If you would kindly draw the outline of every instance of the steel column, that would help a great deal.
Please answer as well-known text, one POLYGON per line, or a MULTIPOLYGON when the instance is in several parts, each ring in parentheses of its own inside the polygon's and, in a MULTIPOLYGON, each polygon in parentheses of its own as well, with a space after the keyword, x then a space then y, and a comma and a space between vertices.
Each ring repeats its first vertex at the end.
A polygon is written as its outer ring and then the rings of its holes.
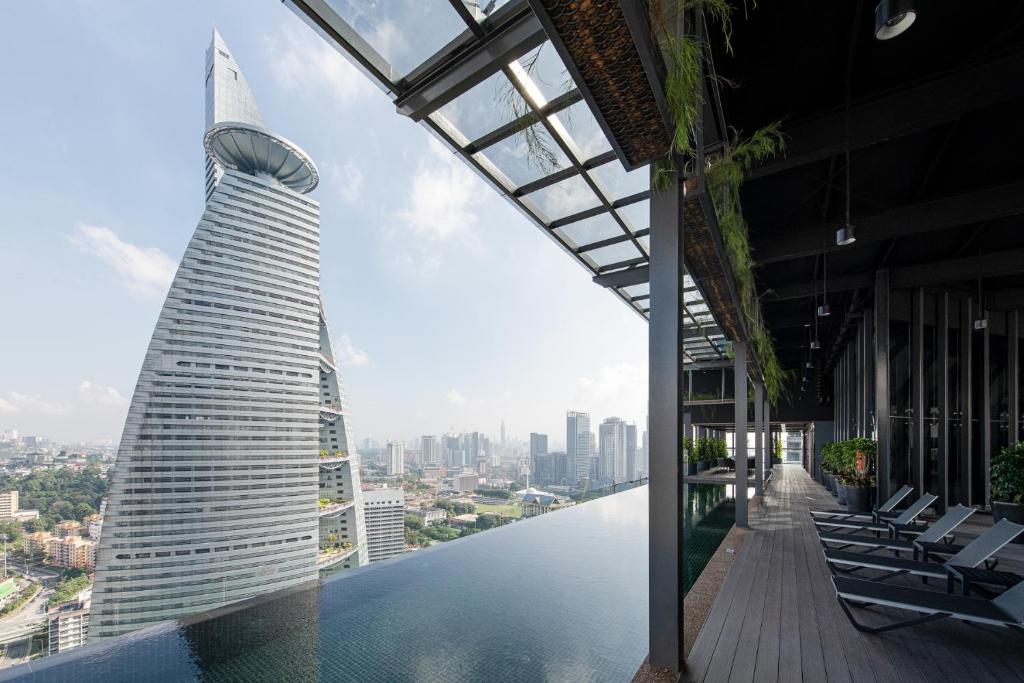
POLYGON ((938 381, 937 391, 938 405, 937 427, 938 431, 937 451, 938 487, 936 494, 940 496, 939 506, 943 513, 950 504, 948 466, 949 444, 949 408, 950 402, 949 369, 949 293, 942 293, 937 300, 938 309, 936 324, 937 338, 936 369, 938 381))
POLYGON ((763 496, 765 451, 764 444, 764 388, 762 382, 754 380, 754 404, 755 418, 754 430, 755 440, 755 469, 754 480, 755 496, 763 496))
MULTIPOLYGON (((884 501, 890 497, 891 464, 890 453, 890 417, 889 366, 889 274, 887 269, 877 270, 875 277, 875 296, 874 315, 875 341, 874 347, 875 370, 875 400, 877 443, 877 500, 884 501)), ((914 493, 919 496, 922 492, 918 490, 914 493)))
POLYGON ((973 303, 971 299, 965 299, 962 306, 961 327, 961 355, 960 370, 961 418, 959 459, 960 473, 960 502, 969 507, 973 502, 973 441, 972 437, 974 409, 972 391, 973 361, 973 303))
POLYGON ((911 442, 909 451, 911 484, 920 492, 926 491, 925 462, 926 461, 924 387, 924 290, 919 288, 913 294, 912 302, 910 352, 911 372, 911 403, 912 407, 911 422, 911 442))
POLYGON ((872 438, 875 432, 876 420, 874 405, 874 375, 873 371, 874 359, 874 308, 867 305, 864 310, 862 320, 864 345, 862 356, 862 366, 861 379, 863 386, 864 403, 863 410, 863 420, 860 435, 867 438, 872 438))
POLYGON ((746 342, 733 342, 735 366, 734 372, 735 440, 734 457, 736 465, 735 492, 735 511, 736 517, 735 524, 739 527, 744 528, 748 527, 747 499, 747 487, 748 477, 746 439, 748 426, 747 417, 747 374, 746 369, 747 351, 746 342))
MULTIPOLYGON (((681 391, 684 368, 684 356, 682 335, 683 285, 683 231, 681 210, 683 193, 680 176, 672 172, 668 189, 653 194, 650 201, 651 257, 649 347, 650 466, 649 489, 649 636, 651 665, 679 672, 683 663, 682 562, 683 554, 681 468, 680 452, 683 432, 683 397, 681 391)), ((680 160, 676 168, 684 167, 680 160)))
MULTIPOLYGON (((979 412, 979 428, 981 432, 983 491, 982 500, 974 502, 978 505, 988 508, 990 504, 991 464, 992 445, 991 430, 991 409, 990 360, 990 340, 989 327, 986 326, 982 333, 980 340, 983 344, 983 363, 981 377, 976 378, 983 391, 981 408, 979 412)), ((988 318, 988 312, 980 308, 981 302, 979 302, 979 317, 988 318)))
POLYGON ((1020 385, 1019 350, 1021 326, 1021 311, 1017 309, 1009 313, 1007 336, 1008 344, 1008 351, 1007 376, 1009 420, 1008 427, 1008 442, 1011 446, 1020 439, 1020 385))

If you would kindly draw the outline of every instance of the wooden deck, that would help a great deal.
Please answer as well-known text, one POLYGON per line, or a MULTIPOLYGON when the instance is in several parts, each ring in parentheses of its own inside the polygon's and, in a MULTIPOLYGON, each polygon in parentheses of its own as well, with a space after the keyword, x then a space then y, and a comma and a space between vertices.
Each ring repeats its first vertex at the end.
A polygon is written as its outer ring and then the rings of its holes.
MULTIPOLYGON (((863 634, 854 629, 839 607, 807 508, 835 508, 834 498, 797 466, 778 466, 765 498, 750 520, 751 528, 688 658, 685 681, 852 681, 925 681, 1024 682, 1024 635, 1007 629, 976 626, 949 620, 878 635, 863 634)), ((1024 546, 1012 546, 999 554, 1002 569, 1024 573, 1024 546)), ((869 624, 889 616, 908 614, 886 609, 857 610, 856 615, 869 624)), ((907 579, 906 586, 922 587, 920 580, 907 579)), ((976 514, 971 521, 992 522, 976 514)), ((967 531, 975 533, 981 528, 976 522, 967 531)))

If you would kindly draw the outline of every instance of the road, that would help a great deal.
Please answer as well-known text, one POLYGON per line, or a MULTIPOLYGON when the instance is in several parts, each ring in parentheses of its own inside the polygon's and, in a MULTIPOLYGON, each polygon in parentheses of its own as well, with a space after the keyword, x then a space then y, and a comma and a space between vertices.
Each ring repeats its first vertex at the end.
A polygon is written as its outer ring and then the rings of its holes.
POLYGON ((17 611, 0 619, 0 643, 8 643, 24 637, 41 628, 45 620, 46 603, 54 589, 52 582, 47 581, 40 592, 36 596, 17 611))

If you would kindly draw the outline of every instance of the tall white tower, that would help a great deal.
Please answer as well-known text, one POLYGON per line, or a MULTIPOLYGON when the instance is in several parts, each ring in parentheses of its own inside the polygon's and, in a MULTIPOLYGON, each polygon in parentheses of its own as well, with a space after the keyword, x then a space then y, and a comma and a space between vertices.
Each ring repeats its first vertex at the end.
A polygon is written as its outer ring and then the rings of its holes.
MULTIPOLYGON (((206 205, 161 310, 131 402, 112 477, 112 485, 98 551, 90 628, 92 638, 104 638, 318 578, 321 538, 318 504, 322 474, 320 451, 347 453, 347 446, 331 451, 331 428, 343 415, 341 386, 324 380, 326 329, 319 294, 319 204, 306 195, 318 185, 317 167, 297 145, 267 130, 240 69, 216 30, 207 53, 206 205)), ((344 494, 353 498, 359 490, 357 466, 344 494)), ((361 515, 353 512, 353 533, 359 535, 361 515)))

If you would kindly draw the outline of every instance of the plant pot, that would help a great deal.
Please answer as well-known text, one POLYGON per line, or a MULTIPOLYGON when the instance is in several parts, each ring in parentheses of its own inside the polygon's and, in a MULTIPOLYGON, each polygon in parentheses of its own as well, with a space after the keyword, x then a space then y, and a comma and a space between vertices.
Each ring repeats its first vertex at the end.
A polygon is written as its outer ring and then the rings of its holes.
POLYGON ((728 468, 729 464, 729 463, 728 459, 724 458, 719 458, 717 461, 717 466, 721 468, 728 468))
POLYGON ((705 472, 708 468, 708 463, 704 461, 700 461, 696 463, 696 472, 705 472))
POLYGON ((839 504, 844 505, 846 504, 846 486, 840 483, 836 477, 835 481, 834 485, 836 486, 837 496, 839 504))
MULTIPOLYGON (((1002 519, 1006 519, 1017 524, 1024 524, 1024 504, 1020 504, 998 501, 992 501, 992 507, 994 524, 998 522, 1002 519)), ((1019 535, 1014 542, 1018 544, 1024 544, 1024 540, 1019 535)))
POLYGON ((853 486, 841 485, 848 512, 855 512, 870 513, 872 509, 871 504, 871 487, 867 486, 853 486))
POLYGON ((829 473, 823 471, 821 474, 821 482, 828 492, 833 493, 831 477, 829 473))
POLYGON ((699 463, 695 462, 687 462, 686 465, 686 475, 692 476, 696 474, 698 470, 699 463))
POLYGON ((828 477, 829 482, 828 487, 833 496, 838 496, 837 483, 837 478, 834 474, 829 474, 828 477))

